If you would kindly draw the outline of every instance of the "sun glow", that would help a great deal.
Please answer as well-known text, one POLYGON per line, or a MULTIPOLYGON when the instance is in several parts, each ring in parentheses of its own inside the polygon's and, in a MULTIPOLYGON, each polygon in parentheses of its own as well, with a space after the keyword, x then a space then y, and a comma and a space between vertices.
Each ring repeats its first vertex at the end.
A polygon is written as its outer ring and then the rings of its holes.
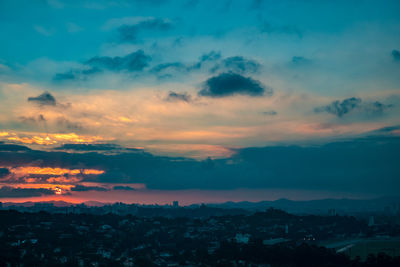
POLYGON ((62 189, 58 187, 57 186, 54 190, 56 195, 61 195, 62 193, 62 189))
POLYGON ((16 174, 23 175, 27 174, 27 175, 31 174, 38 175, 67 175, 65 174, 72 175, 77 175, 81 174, 90 175, 99 175, 104 173, 104 171, 102 170, 90 169, 69 169, 63 168, 41 167, 33 167, 29 166, 27 167, 20 167, 12 168, 11 167, 10 172, 16 174))

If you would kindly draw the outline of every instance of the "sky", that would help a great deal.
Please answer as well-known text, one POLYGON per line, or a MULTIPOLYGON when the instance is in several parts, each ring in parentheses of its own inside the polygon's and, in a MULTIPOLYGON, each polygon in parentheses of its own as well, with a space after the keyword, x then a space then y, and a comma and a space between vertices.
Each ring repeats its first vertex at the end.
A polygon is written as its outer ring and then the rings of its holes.
POLYGON ((162 204, 177 200, 184 204, 232 201, 257 201, 284 198, 297 200, 327 198, 367 198, 399 195, 400 169, 397 159, 400 143, 400 1, 324 1, 302 0, 265 1, 134 0, 95 1, 87 0, 0 0, 0 30, 2 37, 0 44, 0 201, 22 202, 27 201, 62 200, 73 202, 93 201, 162 204))

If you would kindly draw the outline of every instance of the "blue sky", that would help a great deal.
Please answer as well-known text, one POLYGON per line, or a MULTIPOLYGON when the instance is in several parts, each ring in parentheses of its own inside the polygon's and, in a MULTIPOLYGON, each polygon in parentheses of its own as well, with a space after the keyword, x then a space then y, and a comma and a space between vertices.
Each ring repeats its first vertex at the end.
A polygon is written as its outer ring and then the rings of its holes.
MULTIPOLYGON (((366 138, 374 144, 390 142, 396 147, 399 133, 400 97, 400 5, 398 1, 211 1, 131 0, 97 1, 36 0, 30 1, 1 0, 0 5, 0 31, 3 37, 0 43, 0 138, 3 144, 23 145, 35 150, 51 153, 67 145, 98 145, 111 144, 118 146, 95 153, 127 153, 127 149, 138 149, 155 156, 182 157, 190 161, 222 160, 224 166, 236 161, 248 147, 257 147, 271 157, 268 147, 319 147, 324 154, 329 144, 344 140, 358 144, 360 139, 366 138)), ((287 187, 281 184, 261 180, 278 179, 276 173, 270 177, 257 165, 258 172, 242 183, 240 179, 229 189, 287 187)), ((199 189, 198 177, 196 181, 186 182, 179 186, 180 180, 157 184, 143 178, 138 180, 154 189, 199 189)), ((372 193, 376 180, 357 167, 342 170, 349 176, 372 180, 371 185, 360 193, 372 193)), ((125 168, 117 171, 105 163, 103 168, 128 178, 116 181, 134 183, 135 173, 125 168)), ((289 189, 300 189, 291 172, 287 175, 289 189)), ((329 190, 330 181, 315 188, 307 181, 311 190, 329 190)), ((388 183, 392 182, 399 170, 389 168, 388 183)), ((206 189, 220 189, 228 182, 221 178, 220 182, 206 189)), ((375 194, 389 194, 390 188, 380 188, 375 194)), ((359 180, 351 188, 339 187, 334 190, 351 192, 359 180)), ((373 176, 386 166, 377 163, 373 176)), ((74 149, 60 149, 68 153, 83 153, 74 149)), ((3 160, 4 168, 18 168, 3 160)), ((233 170, 221 166, 223 176, 233 170)), ((389 163, 391 152, 382 157, 389 163)), ((327 177, 340 175, 331 170, 327 177)), ((304 170, 298 180, 309 174, 304 170)), ((284 158, 280 158, 279 166, 284 166, 284 158)), ((176 173, 189 171, 186 166, 176 173)), ((46 162, 41 161, 40 167, 47 167, 46 162)))

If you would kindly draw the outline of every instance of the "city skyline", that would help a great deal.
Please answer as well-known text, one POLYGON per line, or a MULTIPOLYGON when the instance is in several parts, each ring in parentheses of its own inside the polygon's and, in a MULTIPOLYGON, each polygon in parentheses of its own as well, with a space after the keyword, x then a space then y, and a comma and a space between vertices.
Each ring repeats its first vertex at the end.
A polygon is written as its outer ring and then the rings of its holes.
POLYGON ((0 202, 15 202, 59 200, 75 203, 90 201, 163 204, 177 200, 182 204, 273 200, 281 198, 300 200, 331 198, 371 198, 398 195, 400 171, 397 158, 400 145, 400 6, 398 1, 249 1, 172 1, 166 0, 64 1, 60 0, 36 1, 17 1, 5 0, 0 2, 0 29, 3 34, 0 50, 0 202))

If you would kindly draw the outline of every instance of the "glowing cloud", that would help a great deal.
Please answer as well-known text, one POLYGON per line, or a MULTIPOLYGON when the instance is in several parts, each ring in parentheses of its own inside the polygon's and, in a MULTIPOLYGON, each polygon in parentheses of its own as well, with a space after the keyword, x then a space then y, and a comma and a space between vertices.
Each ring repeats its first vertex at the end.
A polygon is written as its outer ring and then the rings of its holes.
POLYGON ((67 143, 95 143, 101 141, 112 140, 112 138, 104 138, 100 136, 80 135, 73 133, 52 133, 48 134, 44 133, 15 132, 10 133, 8 132, 0 132, 0 137, 4 137, 7 141, 17 142, 25 144, 46 145, 53 145, 67 143))
POLYGON ((9 172, 21 175, 32 174, 38 175, 36 174, 47 175, 66 175, 64 174, 75 175, 81 174, 90 175, 99 175, 104 173, 104 171, 102 170, 88 169, 71 169, 59 168, 43 167, 45 168, 39 167, 18 167, 14 168, 11 168, 9 172))

